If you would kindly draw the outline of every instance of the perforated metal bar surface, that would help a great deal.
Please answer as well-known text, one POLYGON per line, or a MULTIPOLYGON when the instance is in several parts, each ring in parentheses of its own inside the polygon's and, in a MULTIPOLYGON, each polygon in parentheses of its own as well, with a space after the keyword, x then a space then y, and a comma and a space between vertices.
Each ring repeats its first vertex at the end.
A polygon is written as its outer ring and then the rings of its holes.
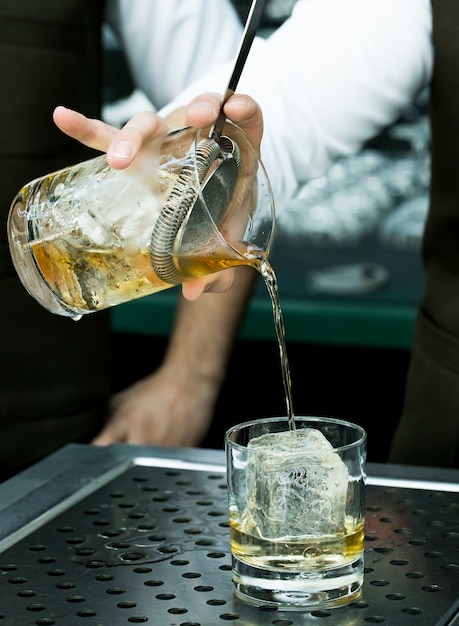
POLYGON ((365 578, 362 598, 345 607, 301 613, 248 606, 233 597, 227 511, 226 477, 223 472, 132 465, 98 488, 16 541, 0 554, 0 625, 11 626, 112 626, 147 623, 157 626, 216 626, 227 623, 242 626, 357 626, 371 624, 384 624, 392 626, 427 626, 456 624, 453 607, 459 592, 459 493, 368 485, 367 490, 365 578))

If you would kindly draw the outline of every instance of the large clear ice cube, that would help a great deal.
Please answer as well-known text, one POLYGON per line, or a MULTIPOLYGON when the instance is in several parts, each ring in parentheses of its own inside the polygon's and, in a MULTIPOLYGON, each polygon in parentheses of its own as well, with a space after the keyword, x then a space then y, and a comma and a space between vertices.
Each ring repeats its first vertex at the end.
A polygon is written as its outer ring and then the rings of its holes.
POLYGON ((324 535, 333 535, 344 531, 348 482, 349 476, 347 467, 329 442, 319 430, 311 428, 275 433, 268 433, 249 441, 249 461, 247 469, 247 483, 248 505, 244 516, 243 525, 250 532, 268 539, 287 539, 297 537, 324 535))

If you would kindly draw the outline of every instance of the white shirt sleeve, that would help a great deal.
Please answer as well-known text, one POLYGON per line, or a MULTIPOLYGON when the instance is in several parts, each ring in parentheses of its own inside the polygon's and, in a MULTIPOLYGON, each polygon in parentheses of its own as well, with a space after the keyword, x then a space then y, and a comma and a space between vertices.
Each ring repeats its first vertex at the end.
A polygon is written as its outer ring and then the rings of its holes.
POLYGON ((136 86, 144 92, 158 110, 199 77, 233 58, 237 51, 242 33, 242 25, 230 0, 109 0, 106 12, 106 19, 120 39, 136 86))
MULTIPOLYGON (((282 209, 300 184, 323 173, 339 157, 353 153, 385 126, 395 121, 410 104, 415 96, 430 80, 433 57, 431 37, 432 23, 430 0, 298 0, 290 18, 267 41, 256 37, 237 90, 252 95, 262 106, 265 129, 262 144, 262 157, 273 187, 278 211, 282 209)), ((232 65, 227 65, 196 83, 163 112, 189 101, 191 97, 204 91, 223 91, 232 65)))

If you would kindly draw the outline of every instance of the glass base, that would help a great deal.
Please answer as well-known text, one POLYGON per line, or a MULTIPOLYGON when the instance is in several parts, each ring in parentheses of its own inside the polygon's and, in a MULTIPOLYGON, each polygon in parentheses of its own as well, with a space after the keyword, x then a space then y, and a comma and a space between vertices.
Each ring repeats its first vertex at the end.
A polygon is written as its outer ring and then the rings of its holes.
POLYGON ((355 600, 360 595, 363 582, 363 555, 352 562, 342 566, 324 571, 298 572, 281 572, 256 568, 246 564, 233 557, 233 581, 236 595, 247 602, 258 605, 274 605, 285 610, 304 610, 318 608, 326 608, 341 606, 355 600))

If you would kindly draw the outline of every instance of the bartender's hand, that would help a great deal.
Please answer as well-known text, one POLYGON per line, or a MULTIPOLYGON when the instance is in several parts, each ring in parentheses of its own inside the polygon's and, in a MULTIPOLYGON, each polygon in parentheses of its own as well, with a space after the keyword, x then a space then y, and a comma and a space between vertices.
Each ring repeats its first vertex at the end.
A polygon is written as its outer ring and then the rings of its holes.
MULTIPOLYGON (((142 150, 146 150, 153 140, 173 128, 190 125, 201 129, 211 125, 219 115, 221 98, 218 94, 207 93, 196 97, 185 107, 176 111, 166 119, 152 112, 143 112, 136 115, 120 130, 96 119, 90 119, 75 111, 59 106, 54 111, 54 122, 65 133, 91 148, 107 153, 107 159, 110 166, 116 169, 126 169, 142 150)), ((259 106, 250 96, 235 94, 225 104, 225 115, 243 130, 251 140, 255 148, 259 151, 263 128, 262 112, 259 106)), ((182 291, 185 298, 191 301, 195 300, 204 292, 220 293, 228 290, 234 282, 234 270, 228 268, 222 272, 182 284, 182 291)))
MULTIPOLYGON (((108 445, 121 442, 135 444, 180 447, 195 447, 200 445, 206 434, 211 422, 220 385, 215 382, 190 373, 186 366, 181 370, 163 364, 150 375, 136 382, 111 398, 109 409, 109 418, 105 426, 92 443, 96 445, 108 445)), ((218 297, 214 294, 207 297, 218 297)))
POLYGON ((112 397, 108 422, 92 443, 100 445, 106 445, 119 442, 180 447, 193 447, 201 444, 211 422, 221 386, 226 374, 227 362, 258 274, 256 270, 247 266, 236 268, 234 284, 230 290, 216 294, 204 294, 195 301, 180 298, 173 330, 170 336, 165 357, 160 366, 153 373, 112 397))

